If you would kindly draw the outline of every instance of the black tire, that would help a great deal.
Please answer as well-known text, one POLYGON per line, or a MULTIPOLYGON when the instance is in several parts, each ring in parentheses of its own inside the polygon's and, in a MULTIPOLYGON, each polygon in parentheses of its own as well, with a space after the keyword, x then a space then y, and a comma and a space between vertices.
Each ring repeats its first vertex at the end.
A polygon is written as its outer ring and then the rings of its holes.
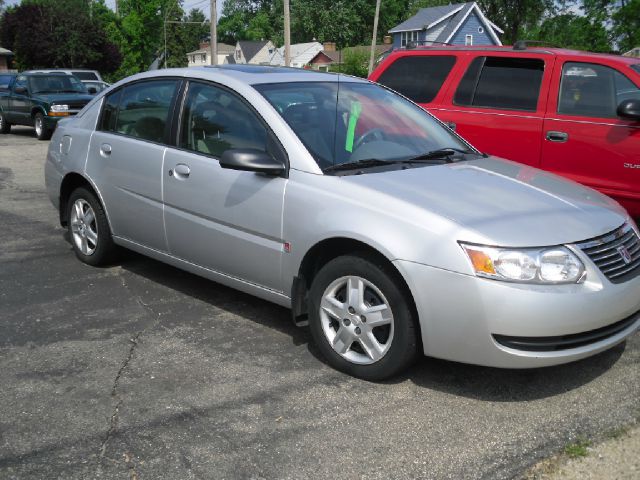
POLYGON ((36 130, 36 137, 40 140, 48 140, 52 137, 53 130, 45 127, 44 116, 41 112, 37 112, 34 117, 34 127, 36 130))
POLYGON ((68 224, 70 240, 77 258, 87 264, 94 266, 108 265, 114 260, 117 248, 113 241, 110 229, 104 209, 94 193, 84 187, 80 187, 73 191, 66 206, 66 217, 68 224), (76 201, 86 214, 89 207, 93 212, 93 221, 84 223, 84 231, 92 231, 95 235, 96 241, 87 240, 88 251, 82 252, 82 242, 83 232, 79 232, 82 225, 74 222, 74 213, 76 201))
POLYGON ((11 130, 12 125, 8 122, 7 123, 5 115, 1 112, 0 113, 0 134, 9 134, 11 130))
MULTIPOLYGON (((355 254, 335 258, 322 267, 314 279, 310 290, 309 301, 309 324, 311 333, 318 348, 331 366, 352 376, 373 381, 383 380, 399 374, 414 362, 419 352, 419 333, 416 316, 406 286, 397 272, 383 259, 379 259, 373 256, 355 254), (342 281, 343 277, 361 278, 373 285, 364 289, 367 295, 377 295, 372 288, 377 289, 393 314, 391 333, 387 333, 387 349, 381 358, 376 360, 370 355, 366 358, 367 353, 365 345, 361 342, 366 331, 366 317, 362 320, 364 311, 350 310, 345 315, 352 319, 349 323, 335 324, 336 316, 321 314, 321 302, 325 294, 342 281), (345 353, 341 354, 332 347, 328 335, 337 334, 344 325, 348 325, 356 336, 345 353), (364 364, 345 358, 346 355, 355 355, 373 363, 364 364)), ((339 289, 335 299, 343 301, 344 305, 351 305, 347 298, 342 298, 339 289)), ((375 305, 375 301, 368 306, 375 305)))

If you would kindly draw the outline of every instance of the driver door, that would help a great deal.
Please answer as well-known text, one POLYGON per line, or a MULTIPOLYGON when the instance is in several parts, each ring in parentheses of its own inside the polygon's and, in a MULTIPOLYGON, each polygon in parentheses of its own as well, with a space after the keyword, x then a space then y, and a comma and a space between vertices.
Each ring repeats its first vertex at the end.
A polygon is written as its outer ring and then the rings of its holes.
POLYGON ((555 98, 551 98, 544 123, 544 135, 541 167, 597 189, 625 203, 639 200, 637 187, 640 183, 640 169, 628 165, 640 165, 640 123, 618 117, 616 113, 617 106, 624 100, 640 98, 640 88, 621 72, 612 66, 596 63, 567 60, 555 72, 553 91, 560 92, 555 98))
POLYGON ((165 155, 163 173, 163 196, 165 225, 168 244, 171 254, 181 259, 216 272, 276 291, 282 292, 281 263, 283 253, 282 216, 286 179, 247 171, 239 171, 220 168, 219 158, 225 150, 235 148, 250 148, 266 151, 278 158, 284 153, 271 132, 253 109, 238 95, 224 87, 202 82, 190 82, 182 110, 178 148, 168 148, 165 155))

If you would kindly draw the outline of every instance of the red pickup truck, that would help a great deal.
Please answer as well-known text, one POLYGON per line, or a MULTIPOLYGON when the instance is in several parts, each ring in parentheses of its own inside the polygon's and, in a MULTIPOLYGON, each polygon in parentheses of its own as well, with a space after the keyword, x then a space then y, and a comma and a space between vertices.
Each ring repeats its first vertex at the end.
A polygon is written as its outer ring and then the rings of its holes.
POLYGON ((371 75, 370 79, 390 87, 423 106, 481 151, 551 171, 592 187, 616 199, 635 217, 640 217, 640 59, 551 48, 529 48, 518 44, 514 47, 422 47, 398 50, 390 54, 371 75))

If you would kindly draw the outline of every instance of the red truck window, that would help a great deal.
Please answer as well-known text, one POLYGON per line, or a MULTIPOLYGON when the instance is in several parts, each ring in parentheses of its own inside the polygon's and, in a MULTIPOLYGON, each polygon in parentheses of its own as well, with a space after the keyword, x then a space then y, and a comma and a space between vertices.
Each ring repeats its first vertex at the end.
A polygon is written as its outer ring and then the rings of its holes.
POLYGON ((609 67, 595 64, 575 62, 567 62, 563 67, 558 106, 558 113, 569 115, 610 118, 617 117, 616 110, 618 105, 623 101, 633 99, 640 99, 640 90, 624 75, 609 67))
POLYGON ((476 106, 489 108, 530 111, 536 110, 544 68, 544 60, 531 58, 483 57, 477 57, 470 65, 459 85, 454 98, 454 104, 465 106, 476 106))
POLYGON ((454 65, 456 60, 454 56, 405 56, 399 58, 388 67, 378 78, 378 82, 402 94, 417 103, 429 103, 434 99, 454 65))

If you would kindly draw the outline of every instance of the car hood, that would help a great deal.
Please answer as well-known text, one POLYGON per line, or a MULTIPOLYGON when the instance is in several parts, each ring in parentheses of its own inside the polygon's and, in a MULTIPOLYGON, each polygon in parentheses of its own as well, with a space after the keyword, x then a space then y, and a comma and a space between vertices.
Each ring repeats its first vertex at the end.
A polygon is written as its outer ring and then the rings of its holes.
MULTIPOLYGON (((538 169, 493 157, 437 166, 430 166, 341 177, 347 181, 371 189, 400 201, 388 204, 401 205, 405 202, 452 221, 469 231, 469 237, 457 240, 490 242, 502 246, 543 246, 577 242, 607 233, 623 224, 627 217, 626 213, 616 202, 594 190, 538 169)), ((403 212, 393 212, 399 216, 403 212)))
POLYGON ((92 95, 84 94, 56 93, 49 94, 35 94, 34 97, 45 102, 50 104, 54 103, 59 104, 69 103, 74 104, 86 104, 94 98, 92 95))

